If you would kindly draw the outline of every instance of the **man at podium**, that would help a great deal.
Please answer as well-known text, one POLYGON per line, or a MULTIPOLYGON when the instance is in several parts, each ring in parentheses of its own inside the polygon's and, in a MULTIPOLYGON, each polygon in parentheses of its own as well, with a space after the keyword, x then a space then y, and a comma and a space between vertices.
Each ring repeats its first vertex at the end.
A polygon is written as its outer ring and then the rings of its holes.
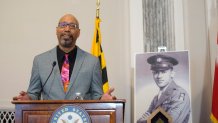
POLYGON ((60 18, 57 28, 56 26, 56 33, 58 41, 58 45, 52 49, 48 51, 38 55, 34 58, 32 70, 31 77, 29 85, 27 92, 21 91, 19 95, 13 98, 13 100, 40 100, 41 98, 44 100, 73 100, 76 98, 76 94, 80 93, 81 97, 86 100, 111 99, 116 98, 110 94, 115 90, 110 88, 108 92, 103 94, 102 85, 102 81, 100 65, 98 58, 95 57, 85 51, 81 49, 76 45, 76 41, 80 34, 79 22, 74 15, 67 14, 60 18))

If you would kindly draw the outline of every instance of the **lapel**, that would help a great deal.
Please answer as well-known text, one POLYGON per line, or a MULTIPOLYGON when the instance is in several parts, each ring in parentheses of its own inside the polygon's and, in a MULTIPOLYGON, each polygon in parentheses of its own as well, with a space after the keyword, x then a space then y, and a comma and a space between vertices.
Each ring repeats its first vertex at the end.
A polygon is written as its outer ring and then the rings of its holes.
POLYGON ((57 94, 61 96, 61 97, 65 97, 65 94, 61 78, 61 75, 57 59, 57 48, 56 47, 52 49, 51 52, 52 60, 56 62, 56 66, 54 68, 54 81, 53 79, 54 83, 53 85, 58 87, 55 87, 59 89, 56 91, 60 94, 57 94))
POLYGON ((155 109, 162 105, 164 101, 168 100, 171 96, 175 88, 175 83, 172 81, 166 89, 161 95, 159 100, 157 100, 157 102, 155 106, 155 109))
POLYGON ((77 76, 79 72, 85 58, 84 56, 85 56, 83 51, 78 47, 77 48, 77 53, 75 62, 73 70, 71 75, 70 82, 69 86, 67 90, 66 95, 67 97, 67 95, 71 89, 75 90, 73 85, 75 84, 77 76))

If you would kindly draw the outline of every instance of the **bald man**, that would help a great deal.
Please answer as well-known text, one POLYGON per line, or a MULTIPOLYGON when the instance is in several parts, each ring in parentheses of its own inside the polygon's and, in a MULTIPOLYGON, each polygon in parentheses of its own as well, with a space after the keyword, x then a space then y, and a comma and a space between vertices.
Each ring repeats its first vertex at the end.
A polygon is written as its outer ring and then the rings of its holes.
POLYGON ((80 34, 79 22, 74 15, 67 14, 60 18, 57 28, 56 26, 56 33, 58 41, 58 45, 52 49, 48 51, 38 55, 34 58, 31 77, 29 87, 27 92, 21 91, 19 95, 13 98, 15 100, 41 100, 39 99, 48 100, 73 100, 76 98, 76 94, 80 93, 81 97, 86 100, 109 99, 114 99, 114 96, 111 95, 114 89, 110 89, 107 93, 103 94, 101 73, 100 64, 98 58, 95 57, 81 49, 76 45, 76 41, 80 34))

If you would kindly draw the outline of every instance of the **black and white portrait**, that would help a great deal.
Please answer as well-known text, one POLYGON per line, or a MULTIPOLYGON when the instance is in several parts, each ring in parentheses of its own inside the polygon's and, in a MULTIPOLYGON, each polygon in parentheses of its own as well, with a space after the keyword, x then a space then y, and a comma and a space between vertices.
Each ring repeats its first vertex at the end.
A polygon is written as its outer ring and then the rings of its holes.
POLYGON ((190 90, 189 67, 189 58, 188 51, 181 51, 177 52, 163 52, 147 53, 137 54, 135 58, 135 74, 134 97, 134 123, 146 123, 149 116, 159 107, 165 110, 172 118, 173 123, 191 123, 191 109, 190 94, 191 96, 190 90))

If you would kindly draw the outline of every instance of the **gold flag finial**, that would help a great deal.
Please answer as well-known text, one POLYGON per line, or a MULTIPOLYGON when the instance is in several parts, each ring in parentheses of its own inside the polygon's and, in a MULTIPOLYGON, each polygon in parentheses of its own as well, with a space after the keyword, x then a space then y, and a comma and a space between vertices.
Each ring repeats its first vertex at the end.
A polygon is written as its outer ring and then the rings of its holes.
POLYGON ((96 6, 97 4, 96 13, 96 17, 99 18, 100 5, 100 0, 97 0, 96 6))

